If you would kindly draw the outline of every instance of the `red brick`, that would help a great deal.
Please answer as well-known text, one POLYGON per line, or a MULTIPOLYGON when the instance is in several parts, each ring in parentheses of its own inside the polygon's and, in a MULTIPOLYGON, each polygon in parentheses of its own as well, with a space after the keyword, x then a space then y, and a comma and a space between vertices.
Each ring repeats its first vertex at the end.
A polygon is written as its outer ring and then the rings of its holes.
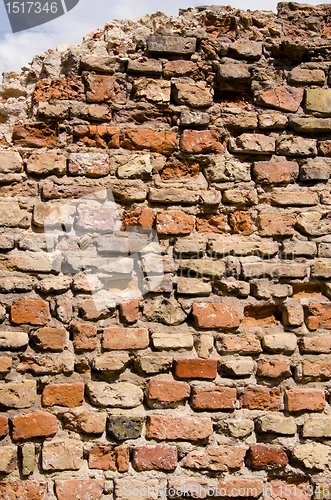
POLYGON ((294 234, 294 227, 296 223, 296 219, 294 215, 290 214, 277 214, 274 213, 270 214, 263 214, 258 216, 258 222, 259 232, 260 236, 290 236, 294 234))
POLYGON ((62 78, 54 79, 50 81, 46 79, 40 80, 35 86, 33 94, 33 102, 48 101, 51 99, 68 100, 77 100, 81 101, 85 99, 84 86, 81 78, 77 76, 73 76, 66 79, 62 78))
POLYGON ((153 210, 146 208, 147 209, 124 211, 122 219, 122 223, 124 227, 135 226, 140 226, 150 228, 152 228, 154 219, 153 210))
POLYGON ((222 153, 224 149, 219 132, 212 130, 204 130, 200 131, 194 130, 184 130, 181 137, 180 143, 181 151, 189 153, 222 153))
POLYGON ((307 377, 311 379, 315 379, 324 380, 331 378, 331 361, 316 361, 302 360, 302 375, 304 378, 307 377))
POLYGON ((283 377, 287 377, 291 376, 291 372, 289 362, 285 360, 277 360, 271 359, 273 360, 259 360, 257 368, 257 376, 262 377, 272 378, 283 377))
POLYGON ((175 446, 161 445, 155 445, 153 446, 138 446, 134 448, 133 463, 134 467, 139 471, 153 470, 166 471, 173 471, 176 467, 178 462, 177 453, 177 449, 175 446))
POLYGON ((14 144, 17 146, 26 147, 43 147, 52 148, 58 145, 57 129, 56 125, 52 124, 40 123, 33 124, 19 124, 15 125, 12 136, 14 144))
POLYGON ((234 233, 239 233, 243 235, 248 235, 252 234, 254 230, 252 221, 251 216, 249 211, 242 211, 238 210, 231 214, 229 218, 229 222, 232 228, 234 233))
POLYGON ((70 329, 73 335, 73 341, 74 347, 76 352, 94 350, 97 346, 97 328, 93 325, 86 323, 73 323, 70 325, 70 329))
POLYGON ((118 104, 126 104, 126 83, 124 79, 115 79, 114 77, 107 75, 103 75, 93 74, 89 73, 86 79, 87 83, 87 87, 86 96, 87 102, 110 102, 118 104))
POLYGON ((324 328, 327 329, 331 329, 331 303, 320 304, 322 303, 310 303, 307 308, 307 312, 308 318, 307 316, 306 321, 307 327, 311 330, 315 330, 324 328))
POLYGON ((169 156, 176 148, 176 133, 167 131, 157 131, 150 129, 128 129, 122 130, 121 143, 121 147, 131 150, 148 150, 169 156))
POLYGON ((8 418, 4 416, 0 416, 0 437, 2 437, 8 434, 8 429, 9 431, 8 424, 8 418))
POLYGON ((179 378, 187 378, 214 379, 217 374, 217 360, 191 359, 179 359, 175 361, 175 375, 179 378))
MULTIPOLYGON (((162 179, 169 180, 181 178, 196 178, 198 175, 200 170, 199 163, 193 160, 180 160, 176 158, 171 157, 167 161, 163 169, 161 170, 160 175, 162 179)), ((179 62, 184 62, 183 60, 179 62)))
POLYGON ((167 440, 176 440, 176 439, 192 441, 197 441, 209 437, 213 432, 213 427, 211 418, 207 417, 177 417, 168 415, 166 416, 157 416, 153 415, 147 417, 146 436, 147 439, 167 440))
POLYGON ((134 323, 138 320, 139 314, 139 301, 137 300, 132 300, 130 301, 121 303, 119 307, 121 317, 122 321, 123 321, 130 324, 134 323))
POLYGON ((104 231, 113 231, 116 223, 117 215, 116 211, 110 207, 99 206, 95 207, 86 205, 80 209, 77 224, 79 227, 87 230, 104 231))
POLYGON ((37 412, 33 413, 27 414, 14 418, 12 421, 13 427, 13 439, 28 439, 43 436, 43 437, 50 436, 56 433, 57 429, 57 421, 56 416, 50 414, 46 412, 37 412))
POLYGON ((198 327, 210 329, 211 328, 237 328, 240 324, 240 320, 239 315, 237 311, 233 306, 229 304, 207 303, 195 303, 192 310, 194 319, 198 326, 198 327))
POLYGON ((43 300, 37 299, 23 299, 17 301, 12 305, 11 310, 11 319, 13 323, 20 324, 24 324, 26 323, 34 325, 41 326, 46 324, 50 318, 48 303, 43 300))
POLYGON ((191 404, 194 409, 203 410, 212 410, 231 409, 235 409, 236 403, 236 389, 228 387, 214 387, 210 388, 193 388, 192 399, 191 404))
POLYGON ((324 391, 312 389, 308 389, 294 388, 296 389, 289 390, 285 392, 286 400, 286 406, 288 411, 294 412, 306 410, 315 411, 324 410, 326 403, 324 391))
POLYGON ((170 380, 153 379, 148 382, 146 394, 148 405, 153 408, 174 407, 178 405, 176 404, 183 403, 190 395, 190 388, 189 383, 170 380))
POLYGON ((277 388, 270 389, 265 387, 249 387, 245 388, 243 395, 241 399, 241 403, 243 408, 263 410, 280 410, 281 404, 280 394, 280 390, 277 388))
POLYGON ((278 87, 261 93, 257 101, 258 105, 266 106, 285 111, 296 112, 300 106, 303 96, 304 90, 301 88, 286 86, 282 87, 278 87))
POLYGON ((201 214, 196 217, 196 227, 198 232, 205 233, 223 233, 225 230, 225 226, 226 220, 224 214, 201 214))
POLYGON ((129 467, 129 448, 124 445, 117 446, 111 445, 95 445, 90 452, 88 462, 89 468, 92 469, 110 470, 115 471, 124 472, 128 471, 129 467))
POLYGON ((75 479, 63 480, 55 479, 55 489, 56 495, 58 500, 99 500, 103 492, 104 484, 104 479, 99 478, 97 479, 86 479, 79 478, 75 479))
POLYGON ((75 383, 71 384, 50 384, 45 387, 42 394, 42 406, 53 406, 55 405, 69 407, 74 407, 82 405, 84 400, 84 383, 75 383))
POLYGON ((253 327, 268 327, 275 326, 279 323, 276 318, 278 311, 277 306, 273 305, 269 305, 265 306, 249 306, 245 307, 244 312, 244 318, 242 322, 242 326, 250 328, 253 327))
POLYGON ((0 481, 0 498, 3 500, 47 500, 48 496, 47 491, 47 482, 38 481, 32 480, 12 480, 8 481, 0 481))
POLYGON ((119 149, 119 132, 118 128, 104 125, 76 125, 73 130, 73 135, 74 141, 79 145, 84 145, 88 147, 111 148, 119 149))
POLYGON ((288 463, 288 458, 285 452, 282 448, 260 444, 256 444, 250 447, 250 452, 251 464, 253 468, 270 468, 285 467, 288 463))
POLYGON ((267 184, 286 184, 290 183, 295 182, 299 174, 299 167, 297 163, 293 161, 285 161, 287 160, 279 161, 271 160, 269 161, 260 161, 254 163, 253 172, 254 177, 256 183, 267 184))
POLYGON ((156 224, 157 231, 159 234, 168 235, 181 235, 190 234, 194 228, 194 217, 183 212, 178 210, 170 210, 168 211, 164 211, 157 214, 156 224))
POLYGON ((66 340, 66 330, 63 328, 55 328, 45 327, 37 330, 31 333, 30 337, 37 348, 44 351, 62 351, 66 340))
POLYGON ((103 335, 102 340, 102 344, 103 348, 107 350, 128 349, 146 349, 149 345, 149 334, 147 329, 143 328, 131 328, 111 327, 105 329, 103 335))
POLYGON ((263 491, 263 481, 259 479, 249 478, 235 477, 231 477, 221 481, 217 484, 217 488, 219 491, 221 497, 231 498, 234 497, 240 498, 244 497, 255 498, 260 497, 263 491))

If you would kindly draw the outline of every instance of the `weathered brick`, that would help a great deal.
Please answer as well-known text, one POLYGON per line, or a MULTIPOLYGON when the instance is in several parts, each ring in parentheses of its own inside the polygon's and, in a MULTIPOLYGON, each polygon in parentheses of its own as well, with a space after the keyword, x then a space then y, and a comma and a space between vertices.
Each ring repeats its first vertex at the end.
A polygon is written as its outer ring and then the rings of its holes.
POLYGON ((152 209, 147 209, 124 211, 122 218, 122 223, 124 227, 131 226, 141 226, 151 228, 153 224, 154 217, 152 209))
POLYGON ((0 332, 0 350, 18 350, 16 349, 24 350, 28 343, 28 335, 24 332, 12 331, 14 332, 7 332, 3 331, 5 332, 0 332))
POLYGON ((244 309, 244 318, 242 324, 245 327, 256 327, 258 326, 265 327, 277 325, 278 323, 277 316, 278 318, 278 310, 277 306, 273 305, 269 305, 263 306, 255 305, 257 306, 246 306, 244 309))
POLYGON ((319 112, 325 114, 331 114, 331 94, 330 89, 305 89, 305 107, 307 111, 319 112))
POLYGON ((44 471, 78 470, 83 464, 83 441, 72 439, 62 440, 58 439, 51 441, 45 441, 42 450, 42 467, 44 471))
POLYGON ((97 346, 97 328, 93 325, 85 323, 73 323, 70 325, 70 329, 73 335, 73 341, 74 347, 76 352, 94 350, 97 346))
POLYGON ((294 215, 290 214, 281 214, 271 213, 269 214, 263 214, 259 215, 257 220, 258 222, 259 232, 260 236, 290 236, 294 234, 294 226, 296 223, 296 219, 294 215))
POLYGON ((7 200, 9 199, 0 201, 0 225, 7 227, 21 227, 25 228, 30 227, 31 219, 31 215, 25 210, 21 209, 17 201, 18 200, 7 200))
POLYGON ((311 270, 311 277, 314 278, 330 279, 331 277, 331 269, 330 262, 322 261, 317 261, 312 265, 311 270))
POLYGON ((304 313, 303 308, 299 301, 292 299, 288 299, 284 304, 282 312, 282 317, 284 324, 291 326, 297 327, 302 325, 304 321, 304 313))
POLYGON ((227 335, 218 335, 216 342, 216 347, 217 351, 221 354, 230 353, 253 354, 262 352, 262 349, 260 341, 256 335, 252 334, 245 334, 231 335, 225 334, 227 335))
POLYGON ((273 255, 277 253, 279 248, 277 243, 272 241, 247 241, 247 239, 221 238, 223 239, 212 241, 214 240, 209 240, 209 250, 213 253, 223 256, 229 254, 244 256, 252 254, 256 254, 264 256, 269 256, 273 255))
POLYGON ((322 380, 331 379, 331 362, 326 360, 320 361, 316 361, 302 360, 302 376, 305 378, 322 380))
POLYGON ((331 340, 330 336, 326 335, 319 335, 312 337, 303 337, 300 341, 300 351, 303 353, 331 353, 331 340))
POLYGON ((177 293, 187 295, 200 295, 198 296, 208 295, 212 292, 212 288, 211 283, 205 282, 201 279, 187 278, 178 278, 177 285, 177 293))
POLYGON ((285 192, 275 192, 271 194, 270 199, 271 204, 276 205, 295 206, 299 206, 303 205, 306 206, 310 206, 315 205, 319 203, 319 197, 317 193, 310 192, 304 191, 287 191, 285 192))
POLYGON ((91 401, 95 406, 106 407, 133 408, 139 406, 143 400, 143 392, 141 388, 134 384, 127 382, 119 382, 116 384, 111 385, 105 382, 90 382, 88 385, 88 394, 91 401))
POLYGON ((174 440, 178 439, 182 440, 197 441, 209 437, 213 431, 212 420, 208 417, 177 417, 168 415, 166 416, 156 416, 155 415, 147 417, 146 437, 147 439, 168 440, 174 440))
POLYGON ((331 418, 328 416, 323 416, 319 417, 314 416, 309 418, 305 422, 302 429, 302 437, 331 437, 331 418))
POLYGON ((164 131, 157 131, 150 129, 126 129, 122 131, 121 142, 121 146, 126 149, 133 150, 143 150, 145 149, 169 156, 176 148, 176 135, 174 132, 164 131))
POLYGON ((58 500, 99 500, 102 494, 104 486, 104 479, 100 478, 92 479, 75 478, 66 480, 58 479, 55 480, 55 489, 56 495, 58 500))
POLYGON ((217 489, 219 490, 221 496, 224 497, 229 498, 241 496, 252 498, 258 498, 262 494, 264 485, 263 481, 261 479, 251 478, 234 477, 230 477, 220 481, 217 485, 217 489))
POLYGON ((95 206, 83 205, 79 210, 79 216, 77 222, 77 226, 83 229, 89 230, 110 231, 114 231, 115 223, 117 218, 117 214, 112 206, 107 206, 103 205, 94 207, 95 206))
POLYGON ((249 211, 244 211, 238 210, 231 214, 230 213, 229 221, 234 233, 239 233, 243 235, 248 235, 252 234, 254 230, 252 221, 251 216, 249 211))
POLYGON ((301 88, 285 86, 286 87, 278 87, 274 89, 263 92, 259 95, 258 101, 257 101, 260 105, 291 112, 296 112, 300 105, 303 98, 303 93, 305 92, 301 88))
POLYGON ((129 448, 123 445, 118 446, 110 445, 96 445, 90 450, 88 461, 88 465, 90 469, 96 469, 116 471, 123 472, 127 472, 129 468, 129 448))
POLYGON ((111 353, 102 354, 99 356, 94 357, 92 363, 92 367, 94 371, 100 372, 106 375, 113 375, 122 372, 129 366, 130 362, 130 358, 128 353, 119 352, 115 354, 111 353))
POLYGON ((146 397, 148 406, 152 408, 173 408, 186 401, 189 396, 191 391, 188 383, 170 380, 152 379, 147 383, 146 397))
POLYGON ((302 482, 302 480, 294 478, 292 479, 289 478, 285 480, 278 479, 272 480, 265 484, 265 500, 276 500, 281 498, 283 500, 311 500, 311 495, 309 492, 309 482, 302 482))
POLYGON ((262 278, 268 277, 273 279, 286 278, 304 278, 307 274, 308 270, 306 264, 288 263, 272 263, 265 261, 261 261, 257 263, 251 263, 247 262, 242 264, 242 269, 243 275, 246 279, 255 278, 262 278))
POLYGON ((293 256, 303 256, 312 257, 316 256, 317 252, 316 243, 307 241, 297 240, 285 240, 283 243, 283 253, 286 258, 293 258, 293 256))
POLYGON ((192 349, 194 344, 193 334, 183 333, 153 333, 152 338, 153 346, 158 350, 165 350, 192 349))
POLYGON ((59 374, 57 373, 71 374, 74 370, 74 355, 69 351, 67 350, 59 354, 48 355, 46 354, 41 355, 37 354, 22 354, 20 357, 20 362, 17 367, 17 371, 23 373, 29 372, 36 375, 59 374))
POLYGON ((175 362, 175 369, 174 374, 179 378, 186 378, 209 379, 214 379, 217 374, 217 360, 186 359, 177 359, 175 362))
POLYGON ((285 360, 266 360, 259 359, 257 367, 257 376, 262 377, 271 378, 286 377, 290 377, 292 374, 290 367, 289 362, 285 360))
POLYGON ((84 86, 80 77, 76 76, 73 76, 66 79, 62 78, 53 79, 50 81, 47 79, 40 80, 35 86, 33 94, 33 98, 34 102, 47 101, 51 99, 68 100, 84 100, 84 86))
POLYGON ((269 352, 276 353, 292 354, 295 350, 297 345, 297 338, 295 334, 287 333, 279 333, 275 334, 267 334, 263 336, 262 341, 262 345, 264 349, 269 352))
POLYGON ((8 424, 8 418, 4 416, 0 416, 0 436, 1 438, 8 434, 9 429, 8 424))
POLYGON ((325 140, 323 141, 319 141, 318 143, 318 147, 319 153, 323 156, 331 156, 331 141, 329 140, 325 140))
POLYGON ((13 323, 20 324, 28 323, 37 326, 46 324, 50 318, 48 303, 43 300, 37 299, 23 299, 17 301, 12 305, 11 310, 11 319, 13 323))
POLYGON ((23 415, 17 417, 12 420, 13 428, 12 436, 14 440, 21 439, 29 439, 42 436, 45 437, 50 436, 56 433, 57 429, 57 421, 56 416, 50 414, 46 412, 37 412, 23 415))
POLYGON ((104 349, 114 350, 119 349, 146 349, 149 345, 149 337, 148 330, 144 328, 131 328, 111 327, 105 329, 103 333, 102 341, 102 345, 104 349))
POLYGON ((115 415, 108 417, 107 426, 107 430, 111 437, 117 440, 122 441, 128 439, 135 439, 141 436, 144 421, 144 417, 132 417, 124 415, 115 415))
POLYGON ((190 80, 184 81, 180 81, 172 80, 172 95, 177 104, 185 105, 195 107, 206 107, 210 106, 213 102, 213 90, 203 81, 199 81, 195 82, 190 80))
POLYGON ((127 500, 128 496, 128 492, 132 492, 132 495, 134 495, 135 500, 158 500, 159 496, 158 492, 159 486, 159 479, 150 479, 140 480, 134 479, 133 480, 131 476, 126 478, 114 480, 115 486, 115 494, 117 500, 127 500))
POLYGON ((304 410, 316 411, 323 410, 326 404, 325 395, 323 391, 315 389, 308 389, 294 388, 296 389, 289 390, 285 392, 287 410, 291 412, 296 412, 304 410))
POLYGON ((190 234, 194 227, 194 217, 185 213, 181 211, 170 210, 168 211, 159 212, 156 219, 157 225, 156 227, 159 234, 170 235, 181 235, 190 234))
POLYGON ((219 66, 218 75, 218 79, 227 81, 244 82, 250 78, 250 74, 248 66, 246 64, 236 63, 235 64, 229 63, 224 63, 219 66))
POLYGON ((12 358, 7 356, 0 356, 0 373, 3 374, 8 373, 10 370, 12 366, 12 358))
POLYGON ((6 407, 19 409, 22 408, 27 408, 33 405, 35 401, 36 397, 36 380, 25 380, 21 382, 16 382, 0 383, 0 404, 6 407))
POLYGON ((276 150, 277 154, 288 156, 316 156, 317 152, 316 143, 316 139, 309 139, 296 136, 287 136, 278 140, 276 150))
POLYGON ((256 444, 250 447, 250 454, 251 466, 254 468, 265 468, 269 469, 273 468, 284 467, 288 464, 288 458, 284 450, 278 447, 261 444, 256 444))
POLYGON ((112 102, 118 104, 126 104, 126 83, 124 79, 117 79, 111 76, 107 75, 101 75, 89 73, 86 79, 87 86, 86 97, 88 102, 112 102))
POLYGON ((292 458, 301 464, 308 469, 317 469, 322 470, 329 469, 331 457, 330 452, 329 446, 323 444, 318 442, 312 442, 299 445, 295 446, 292 453, 292 458))
POLYGON ((194 477, 184 477, 169 479, 167 484, 168 492, 168 497, 172 499, 176 498, 176 499, 180 498, 184 495, 194 498, 202 499, 207 498, 208 490, 209 486, 206 480, 200 478, 194 477))
POLYGON ((134 450, 133 459, 133 465, 138 471, 151 470, 168 471, 172 471, 176 468, 178 460, 177 455, 177 449, 175 446, 163 445, 155 445, 153 446, 136 446, 134 450))
POLYGON ((47 482, 32 480, 11 480, 7 481, 0 481, 0 495, 3 499, 7 498, 10 500, 47 500, 47 482))
POLYGON ((311 330, 323 329, 323 328, 327 329, 331 329, 331 304, 327 303, 310 303, 307 309, 307 314, 306 321, 307 327, 311 330))
POLYGON ((275 152, 275 138, 271 137, 261 134, 254 134, 244 133, 239 136, 235 138, 231 138, 229 144, 229 148, 231 152, 238 153, 254 153, 267 154, 275 152))
POLYGON ((110 168, 109 158, 107 154, 99 153, 71 153, 68 166, 69 170, 69 174, 74 175, 83 175, 89 177, 100 177, 105 176, 109 174, 110 168))
POLYGON ((206 303, 195 303, 192 310, 194 319, 197 324, 200 328, 236 328, 240 325, 240 320, 239 315, 237 311, 232 305, 228 304, 206 303))
POLYGON ((74 383, 72 384, 50 384, 45 387, 42 394, 42 406, 53 406, 55 405, 69 407, 74 407, 79 406, 83 404, 84 396, 84 383, 74 383))
POLYGON ((141 73, 145 74, 158 75, 162 74, 162 63, 160 60, 156 59, 150 59, 150 58, 146 60, 129 60, 128 65, 127 71, 129 72, 136 73, 141 73))
POLYGON ((306 69, 298 67, 292 69, 289 74, 288 79, 289 83, 302 84, 306 85, 310 84, 319 85, 324 85, 325 81, 325 72, 321 69, 306 69))
POLYGON ((282 129, 286 128, 288 121, 288 119, 286 115, 278 112, 274 112, 270 111, 272 112, 260 114, 258 117, 259 128, 263 130, 264 129, 282 129))
POLYGON ((15 145, 23 147, 42 147, 53 148, 58 145, 57 127, 53 124, 41 123, 30 124, 26 123, 27 124, 18 124, 14 126, 12 138, 15 145))
POLYGON ((100 413, 83 410, 79 409, 71 413, 65 413, 63 416, 63 424, 64 428, 65 428, 78 433, 97 434, 101 434, 105 430, 107 415, 104 413, 100 413))
POLYGON ((193 388, 192 399, 191 404, 194 409, 201 410, 210 410, 235 409, 236 403, 236 389, 228 387, 215 387, 211 388, 193 388))
POLYGON ((232 53, 235 57, 240 58, 251 60, 255 60, 260 58, 262 54, 262 43, 249 40, 250 41, 245 40, 241 41, 236 41, 231 44, 229 48, 231 55, 232 53))
POLYGON ((196 37, 165 36, 157 35, 150 35, 147 42, 148 51, 153 53, 170 54, 191 54, 195 52, 196 44, 196 37))
POLYGON ((139 301, 137 300, 133 300, 126 302, 122 302, 119 307, 121 318, 124 322, 131 324, 136 322, 138 320, 139 314, 139 301))
POLYGON ((234 357, 229 359, 223 360, 221 366, 221 370, 223 375, 227 375, 233 377, 238 377, 249 376, 254 373, 255 367, 254 362, 252 358, 234 357))
POLYGON ((4 473, 8 473, 7 474, 12 472, 16 470, 17 464, 17 450, 18 452, 17 446, 7 445, 8 446, 4 446, 0 447, 1 452, 0 459, 0 472, 4 473))
MULTIPOLYGON (((110 301, 111 300, 106 301, 103 299, 99 299, 88 299, 84 300, 81 306, 82 315, 84 320, 91 321, 96 321, 102 318, 112 316, 115 311, 116 307, 115 303, 110 301)), ((119 258, 117 264, 118 270, 121 264, 119 258)), ((126 267, 126 261, 124 261, 123 266, 124 270, 126 267)), ((131 269, 128 270, 131 271, 131 269)))
POLYGON ((200 196, 199 192, 189 190, 182 187, 181 188, 171 187, 164 188, 158 189, 151 188, 149 191, 149 196, 148 198, 151 203, 165 203, 169 204, 173 203, 190 204, 198 203, 200 196))
POLYGON ((115 127, 104 125, 76 125, 73 129, 73 141, 79 145, 90 147, 109 148, 114 148, 116 149, 120 147, 119 129, 115 127))
POLYGON ((185 467, 196 469, 205 469, 213 471, 227 471, 230 469, 240 469, 244 464, 244 460, 247 449, 246 447, 223 445, 217 446, 207 446, 204 451, 193 451, 188 454, 184 462, 185 467))
POLYGON ((277 388, 270 389, 266 387, 257 387, 249 387, 245 388, 243 395, 241 399, 241 403, 243 408, 264 410, 271 410, 276 411, 280 409, 281 405, 280 390, 277 388))
POLYGON ((264 161, 254 162, 253 172, 256 183, 267 184, 286 184, 295 182, 299 174, 299 167, 297 163, 293 161, 279 160, 272 160, 268 161, 264 161))
POLYGON ((30 337, 34 345, 39 349, 43 351, 62 351, 66 340, 66 330, 63 328, 59 328, 43 327, 31 333, 30 337))
MULTIPOLYGON (((167 372, 171 370, 172 364, 172 356, 159 356, 151 354, 150 355, 146 354, 148 355, 140 356, 136 357, 134 361, 134 366, 137 371, 141 373, 151 374, 167 372)), ((193 346, 193 337, 192 339, 192 348, 193 346)))
POLYGON ((269 413, 271 414, 264 415, 257 420, 257 427, 259 432, 269 432, 277 434, 286 435, 291 435, 295 434, 297 430, 297 426, 293 417, 285 417, 281 414, 273 413, 269 413))
POLYGON ((180 270, 185 270, 190 278, 196 278, 201 275, 210 277, 213 279, 218 278, 222 278, 224 274, 225 268, 224 262, 215 260, 199 259, 182 259, 179 264, 180 270))
POLYGON ((168 61, 164 63, 163 71, 164 77, 173 77, 184 76, 188 77, 193 76, 198 73, 198 66, 194 62, 185 60, 175 60, 173 61, 168 61))
POLYGON ((66 159, 64 156, 52 151, 38 153, 34 153, 28 158, 27 165, 27 172, 32 174, 41 175, 49 174, 62 175, 66 174, 66 159))
POLYGON ((133 94, 135 100, 141 100, 151 102, 162 105, 169 104, 170 100, 171 92, 171 85, 170 81, 158 79, 158 80, 142 77, 133 81, 133 94))
POLYGON ((224 149, 219 132, 211 130, 204 130, 200 131, 192 130, 184 130, 181 137, 180 142, 180 146, 182 151, 188 153, 222 153, 224 149))

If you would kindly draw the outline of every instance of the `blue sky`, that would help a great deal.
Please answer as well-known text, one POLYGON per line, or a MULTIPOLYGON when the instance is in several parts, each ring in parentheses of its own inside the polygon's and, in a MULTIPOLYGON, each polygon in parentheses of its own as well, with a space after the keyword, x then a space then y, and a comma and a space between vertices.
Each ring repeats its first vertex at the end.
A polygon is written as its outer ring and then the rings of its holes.
MULTIPOLYGON (((168 14, 177 15, 179 8, 209 4, 203 0, 144 0, 140 2, 136 0, 122 0, 118 1, 102 0, 81 0, 77 6, 63 16, 56 19, 39 27, 13 34, 11 30, 4 4, 0 1, 0 72, 13 70, 18 71, 22 65, 30 62, 33 56, 61 44, 79 44, 85 34, 113 19, 122 19, 130 17, 137 17, 147 14, 151 14, 157 11, 162 11, 168 14)), ((233 0, 230 6, 253 10, 257 9, 272 10, 276 12, 276 1, 270 0, 249 0, 233 0)), ((312 0, 310 4, 318 4, 319 2, 312 0)))

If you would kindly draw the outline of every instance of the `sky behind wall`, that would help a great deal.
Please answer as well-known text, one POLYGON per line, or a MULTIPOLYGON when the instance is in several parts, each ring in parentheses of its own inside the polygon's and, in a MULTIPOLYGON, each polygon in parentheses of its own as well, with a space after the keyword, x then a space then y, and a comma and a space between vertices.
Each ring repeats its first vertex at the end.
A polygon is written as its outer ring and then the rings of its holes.
MULTIPOLYGON (((0 74, 4 71, 19 71, 21 66, 31 61, 33 56, 61 44, 80 44, 84 35, 109 21, 113 19, 124 19, 130 17, 137 17, 147 14, 151 14, 157 11, 162 11, 170 15, 177 15, 179 8, 193 7, 199 5, 207 5, 209 1, 199 0, 88 0, 81 0, 77 6, 63 16, 41 26, 13 34, 8 20, 4 2, 0 0, 0 74)), ((232 0, 230 5, 237 8, 255 10, 271 10, 276 12, 277 1, 271 0, 232 0)), ((310 4, 316 5, 322 1, 310 0, 310 4)), ((221 6, 227 2, 221 2, 221 6)), ((218 1, 214 0, 214 5, 218 1)))

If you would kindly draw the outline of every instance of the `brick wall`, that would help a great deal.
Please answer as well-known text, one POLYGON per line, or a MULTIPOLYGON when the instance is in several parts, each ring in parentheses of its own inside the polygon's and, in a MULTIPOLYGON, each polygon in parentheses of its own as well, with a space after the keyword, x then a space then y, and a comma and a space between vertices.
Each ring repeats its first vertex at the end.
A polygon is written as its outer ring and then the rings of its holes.
POLYGON ((182 10, 177 18, 159 13, 134 20, 114 21, 86 36, 82 45, 62 46, 34 58, 19 74, 6 73, 0 89, 0 410, 0 500, 65 500, 198 498, 325 499, 331 497, 330 396, 331 368, 331 210, 330 170, 331 166, 330 7, 280 3, 277 16, 270 12, 246 12, 222 6, 182 10), (137 276, 124 242, 131 233, 130 251, 146 242, 139 268, 159 279, 155 287, 149 280, 141 297, 130 295, 137 276), (85 266, 80 266, 79 252, 85 252, 85 266))

